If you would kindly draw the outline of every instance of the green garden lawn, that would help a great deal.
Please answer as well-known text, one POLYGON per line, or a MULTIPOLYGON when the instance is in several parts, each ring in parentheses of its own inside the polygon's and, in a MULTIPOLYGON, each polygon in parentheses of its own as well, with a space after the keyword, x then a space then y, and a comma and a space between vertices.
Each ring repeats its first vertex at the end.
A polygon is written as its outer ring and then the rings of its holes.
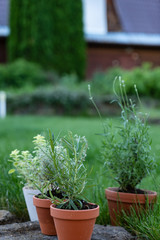
MULTIPOLYGON (((32 140, 34 136, 40 133, 47 133, 48 128, 57 136, 58 134, 63 135, 69 130, 80 135, 85 135, 89 143, 89 149, 86 163, 88 167, 89 179, 89 185, 93 185, 93 189, 89 187, 86 190, 86 194, 90 201, 93 201, 99 203, 101 207, 101 215, 99 219, 99 223, 107 223, 108 219, 108 215, 105 197, 104 196, 104 189, 109 186, 116 186, 115 182, 111 179, 111 174, 105 171, 104 172, 103 163, 100 156, 102 136, 97 135, 98 133, 102 133, 103 131, 102 125, 99 118, 63 117, 54 116, 50 117, 30 116, 10 116, 5 119, 0 119, 0 209, 8 209, 16 214, 20 220, 27 220, 28 218, 27 212, 22 192, 22 179, 17 178, 16 173, 8 176, 8 170, 12 168, 12 163, 8 162, 10 152, 15 149, 24 150, 32 150, 33 145, 32 140)), ((159 191, 160 173, 160 169, 158 166, 154 173, 143 181, 139 187, 159 191)), ((152 145, 153 152, 156 154, 157 163, 159 163, 160 147, 160 126, 156 125, 151 125, 150 132, 153 140, 152 145)), ((113 122, 118 126, 118 119, 113 119, 113 122)))

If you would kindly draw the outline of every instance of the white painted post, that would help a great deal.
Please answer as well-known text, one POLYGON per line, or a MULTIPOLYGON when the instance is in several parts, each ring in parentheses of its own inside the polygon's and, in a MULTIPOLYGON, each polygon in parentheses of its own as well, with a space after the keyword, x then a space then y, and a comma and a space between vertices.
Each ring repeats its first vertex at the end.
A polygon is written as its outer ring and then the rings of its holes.
POLYGON ((6 116, 6 93, 4 91, 0 91, 0 118, 5 118, 6 116))

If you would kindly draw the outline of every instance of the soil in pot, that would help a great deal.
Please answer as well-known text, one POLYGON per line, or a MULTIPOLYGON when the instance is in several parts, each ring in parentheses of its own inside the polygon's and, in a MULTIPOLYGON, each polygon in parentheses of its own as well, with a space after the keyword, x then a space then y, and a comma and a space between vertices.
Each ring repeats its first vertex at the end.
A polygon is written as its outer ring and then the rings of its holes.
POLYGON ((52 205, 51 206, 50 208, 51 214, 54 219, 58 237, 58 240, 90 240, 96 219, 98 217, 99 213, 99 206, 90 204, 86 204, 86 201, 84 204, 85 210, 77 210, 59 209, 52 205), (87 209, 88 206, 91 209, 87 209))
MULTIPOLYGON (((57 235, 53 219, 50 214, 50 205, 53 203, 48 199, 44 199, 44 197, 40 194, 39 194, 33 197, 33 203, 36 207, 36 209, 38 217, 41 230, 42 233, 46 235, 57 235)), ((61 198, 63 197, 62 193, 60 193, 57 189, 53 189, 52 192, 53 196, 57 196, 57 197, 61 198)), ((49 197, 50 197, 49 190, 46 195, 49 197)))
MULTIPOLYGON (((74 203, 78 209, 79 210, 84 210, 93 209, 98 207, 98 205, 90 203, 88 203, 88 202, 84 200, 80 200, 81 204, 80 206, 79 201, 76 202, 75 200, 74 203)), ((76 210, 71 206, 69 206, 69 202, 67 200, 65 205, 65 203, 64 202, 62 207, 61 205, 61 209, 70 210, 76 210)), ((55 207, 59 208, 59 207, 55 205, 55 207)))
POLYGON ((134 208, 137 214, 137 216, 140 211, 140 210, 145 209, 148 205, 148 203, 151 207, 155 202, 157 198, 157 193, 152 191, 137 189, 136 193, 125 193, 118 190, 120 189, 116 188, 109 188, 105 190, 107 201, 108 199, 108 204, 111 222, 112 225, 114 226, 119 225, 118 219, 122 214, 122 209, 125 213, 130 214, 132 208, 134 208))

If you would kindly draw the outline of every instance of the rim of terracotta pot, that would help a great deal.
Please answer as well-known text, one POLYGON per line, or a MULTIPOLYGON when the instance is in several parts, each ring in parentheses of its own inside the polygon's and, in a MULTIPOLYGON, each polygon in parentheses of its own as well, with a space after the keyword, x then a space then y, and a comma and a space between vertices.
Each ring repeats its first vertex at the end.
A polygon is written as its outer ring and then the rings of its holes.
POLYGON ((135 202, 144 203, 147 199, 149 202, 150 203, 157 198, 157 192, 153 191, 146 190, 142 189, 141 190, 145 191, 146 194, 141 194, 129 193, 117 192, 118 188, 116 187, 110 187, 106 189, 105 190, 107 200, 117 201, 118 200, 122 202, 126 202, 131 203, 135 202))
POLYGON ((35 196, 33 196, 33 203, 36 207, 49 208, 50 208, 51 203, 52 204, 51 200, 47 199, 42 199, 38 198, 35 196))
POLYGON ((54 207, 53 203, 50 207, 50 213, 52 217, 56 218, 70 220, 68 219, 73 220, 79 220, 90 219, 97 218, 99 215, 99 205, 97 205, 97 207, 93 209, 83 210, 71 210, 59 209, 55 207, 54 207))

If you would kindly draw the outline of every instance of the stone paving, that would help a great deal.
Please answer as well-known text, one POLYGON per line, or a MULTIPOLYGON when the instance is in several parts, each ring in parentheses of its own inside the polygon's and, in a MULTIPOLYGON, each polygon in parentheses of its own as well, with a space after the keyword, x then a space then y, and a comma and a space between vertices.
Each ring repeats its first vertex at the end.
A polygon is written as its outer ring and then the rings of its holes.
MULTIPOLYGON (((9 223, 10 222, 12 218, 13 221, 13 216, 6 213, 5 214, 0 212, 0 216, 1 216, 0 220, 0 224, 4 224, 0 226, 0 240, 55 240, 59 239, 55 236, 46 236, 42 234, 41 233, 38 222, 33 222, 15 223, 5 224, 7 221, 4 222, 4 215, 11 216, 7 218, 9 223), (2 219, 2 214, 3 216, 3 222, 2 219)), ((107 226, 95 225, 91 240, 135 240, 136 238, 132 236, 124 228, 120 227, 107 226)))

